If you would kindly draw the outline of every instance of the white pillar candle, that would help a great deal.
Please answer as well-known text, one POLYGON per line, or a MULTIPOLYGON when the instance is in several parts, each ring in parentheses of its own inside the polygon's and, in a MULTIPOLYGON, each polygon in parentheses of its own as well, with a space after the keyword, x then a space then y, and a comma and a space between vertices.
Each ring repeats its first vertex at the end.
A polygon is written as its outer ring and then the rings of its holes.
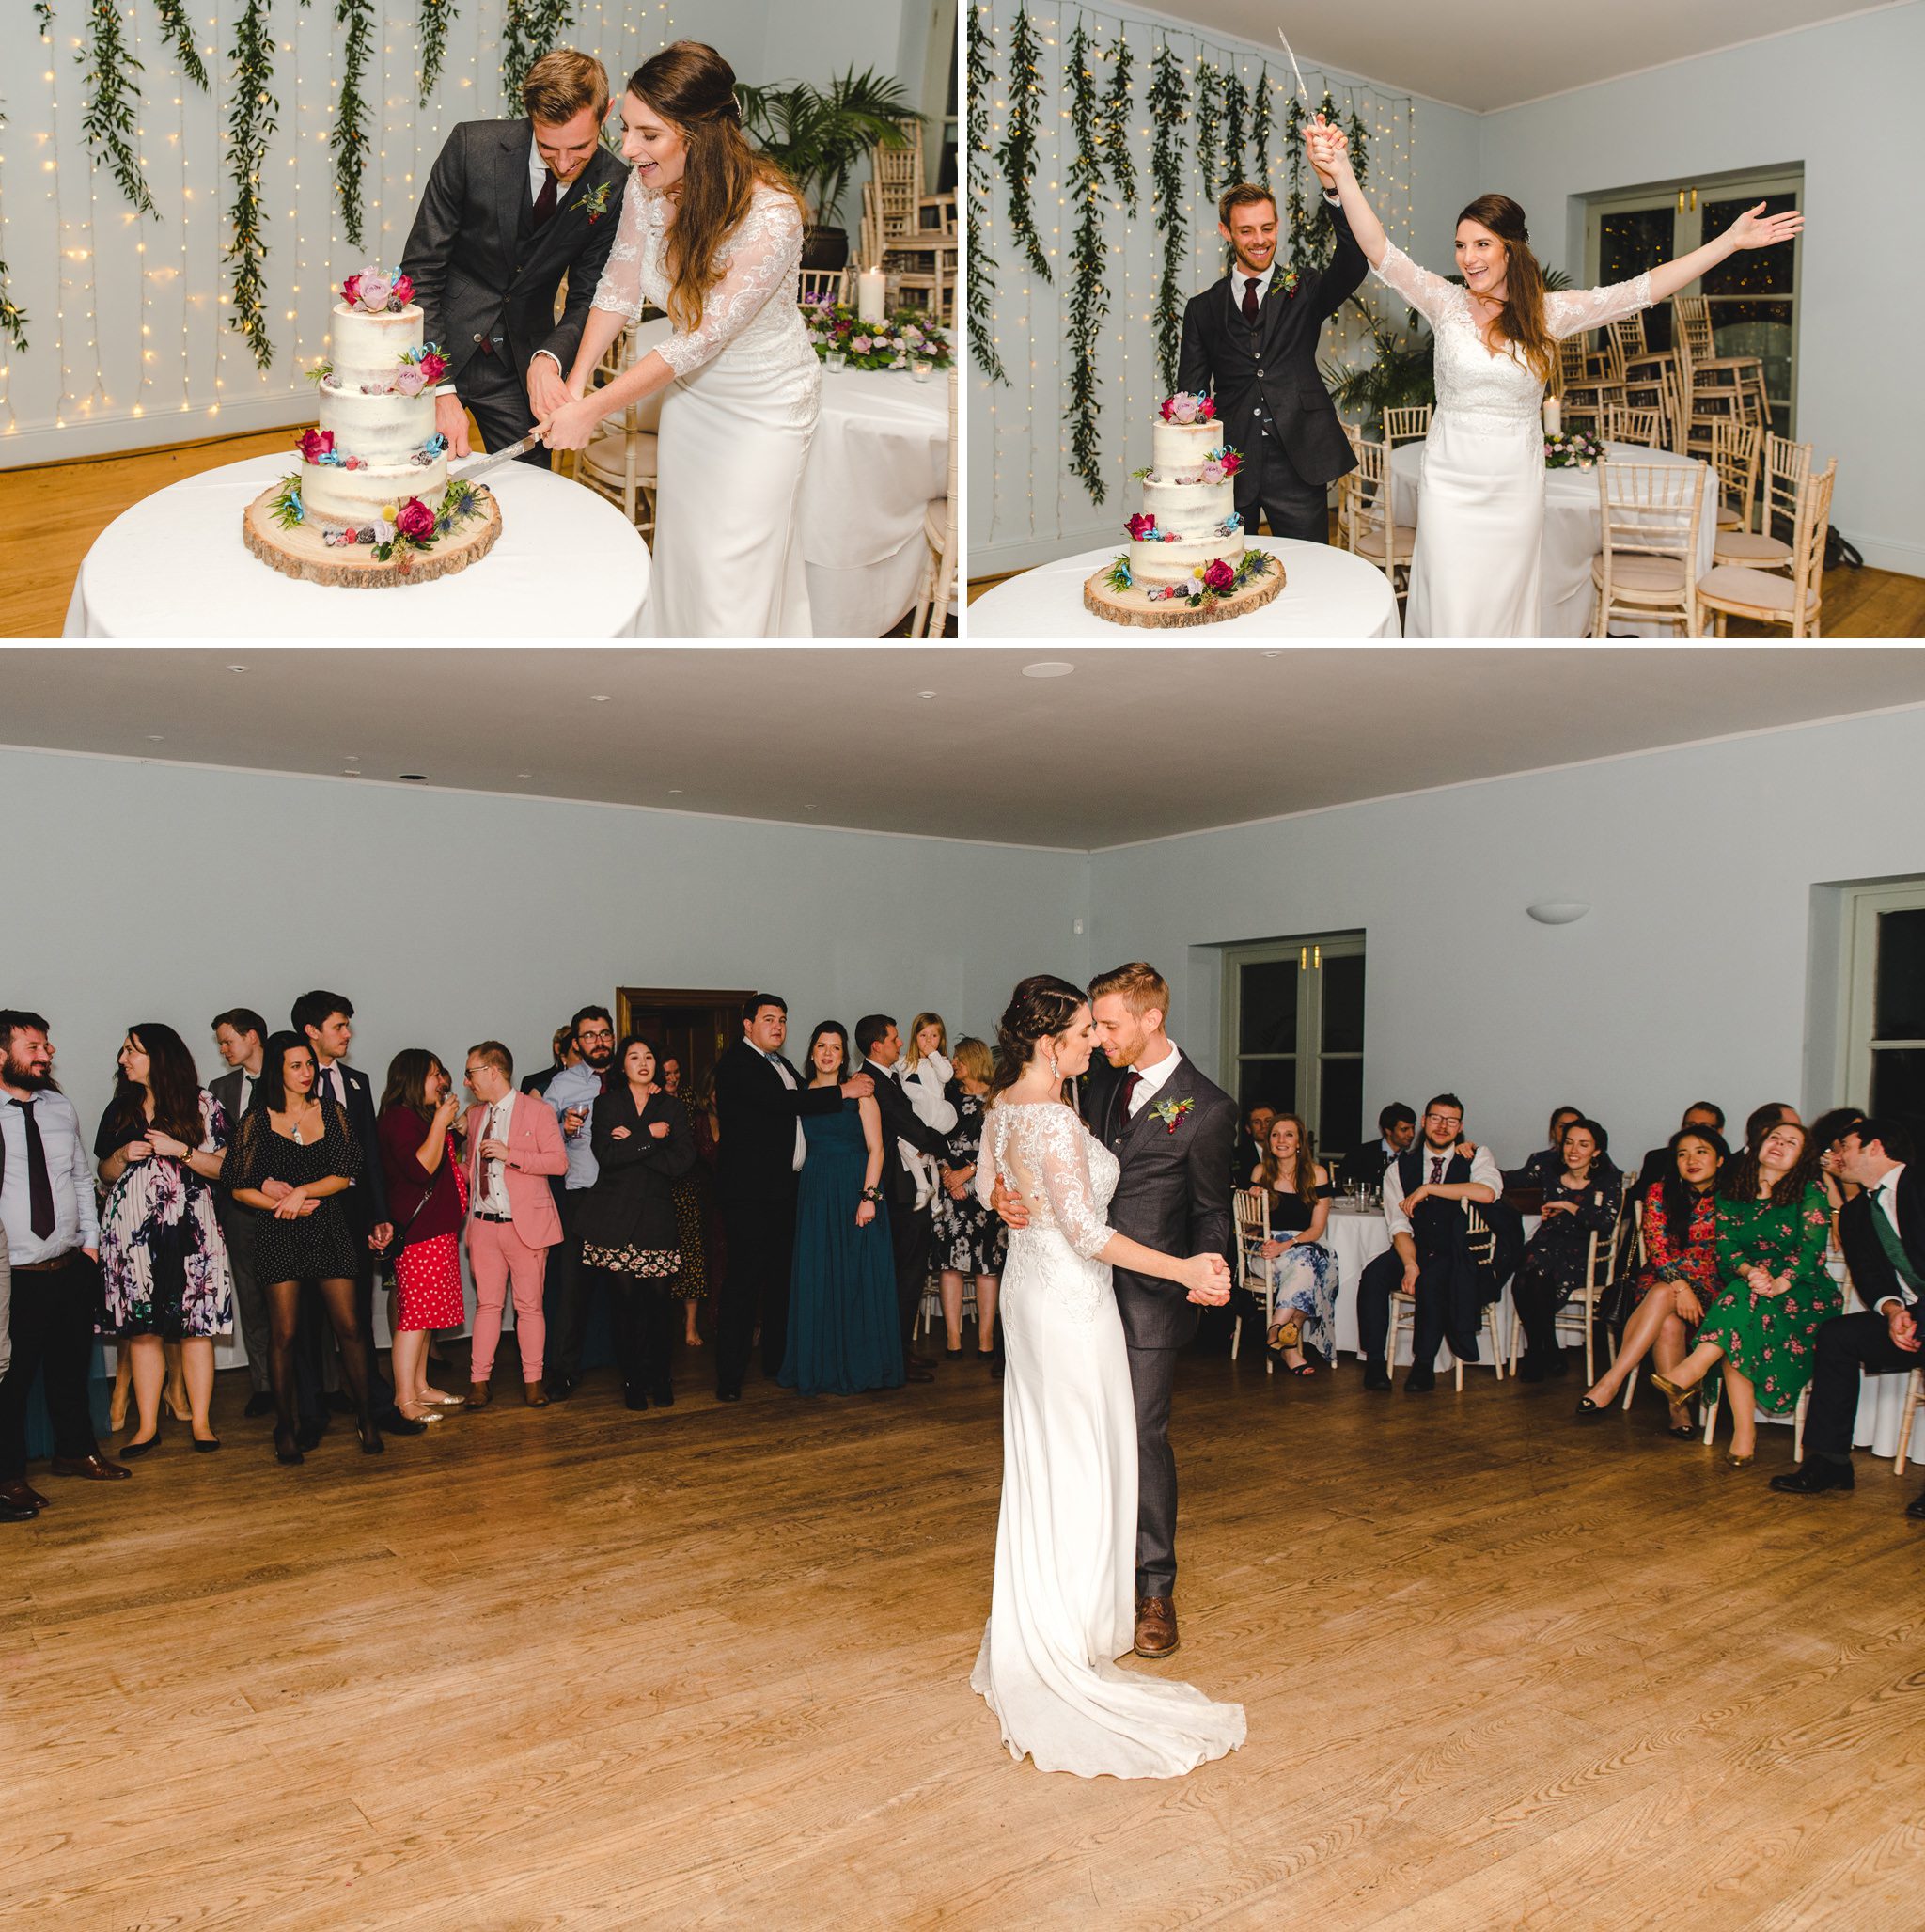
POLYGON ((1542 416, 1545 433, 1554 438, 1561 434, 1561 409, 1559 400, 1554 396, 1547 396, 1543 403, 1542 416))
POLYGON ((880 324, 886 320, 886 284, 884 273, 879 267, 862 270, 858 277, 858 317, 865 324, 880 324))

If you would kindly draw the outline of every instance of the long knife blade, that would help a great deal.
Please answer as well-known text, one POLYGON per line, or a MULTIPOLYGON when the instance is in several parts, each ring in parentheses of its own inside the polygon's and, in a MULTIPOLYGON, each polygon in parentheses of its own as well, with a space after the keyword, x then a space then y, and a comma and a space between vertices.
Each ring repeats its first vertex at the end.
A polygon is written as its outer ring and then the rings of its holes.
POLYGON ((541 439, 538 430, 498 452, 489 454, 477 461, 448 472, 450 479, 470 483, 514 460, 537 447, 541 439))
POLYGON ((1281 28, 1278 28, 1279 39, 1290 60, 1296 79, 1298 89, 1307 109, 1310 106, 1309 98, 1294 53, 1281 28))

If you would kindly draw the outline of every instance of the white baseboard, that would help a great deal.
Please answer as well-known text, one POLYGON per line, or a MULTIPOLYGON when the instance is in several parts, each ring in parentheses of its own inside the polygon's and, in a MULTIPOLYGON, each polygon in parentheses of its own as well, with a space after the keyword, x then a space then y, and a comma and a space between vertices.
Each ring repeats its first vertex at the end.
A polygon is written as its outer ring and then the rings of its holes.
POLYGON ((1857 548, 1868 566, 1915 577, 1925 577, 1925 544, 1869 535, 1840 526, 1842 533, 1857 548))
POLYGON ((48 425, 0 436, 0 469, 118 454, 314 421, 317 407, 312 385, 304 381, 299 388, 247 398, 217 405, 147 411, 136 416, 131 410, 94 414, 58 428, 48 425))

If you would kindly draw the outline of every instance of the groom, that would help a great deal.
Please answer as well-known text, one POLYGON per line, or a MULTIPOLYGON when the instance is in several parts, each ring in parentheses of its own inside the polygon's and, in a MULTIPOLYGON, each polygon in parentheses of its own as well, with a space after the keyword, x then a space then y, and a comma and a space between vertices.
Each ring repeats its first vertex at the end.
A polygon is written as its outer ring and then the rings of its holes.
MULTIPOLYGON (((443 348, 450 376, 436 394, 436 426, 456 458, 470 455, 466 411, 472 410, 487 450, 500 451, 571 399, 564 382, 617 231, 628 170, 599 141, 610 101, 607 75, 600 60, 572 49, 556 49, 531 66, 522 91, 527 118, 510 121, 471 121, 457 126, 434 164, 401 260, 424 314, 424 338, 443 348), (556 291, 567 276, 566 308, 556 321, 556 291)), ((550 451, 539 446, 519 460, 549 469, 550 451)))
POLYGON ((1337 243, 1328 266, 1321 270, 1276 263, 1277 210, 1269 190, 1244 182, 1227 189, 1219 202, 1219 231, 1231 252, 1230 273, 1187 305, 1181 340, 1178 388, 1190 394, 1213 393, 1228 443, 1244 458, 1235 479, 1235 503, 1246 535, 1255 535, 1260 510, 1267 516, 1272 536, 1327 543, 1326 486, 1357 466, 1340 420, 1318 372, 1316 355, 1321 327, 1362 284, 1369 267, 1336 197, 1333 178, 1319 171, 1337 243))

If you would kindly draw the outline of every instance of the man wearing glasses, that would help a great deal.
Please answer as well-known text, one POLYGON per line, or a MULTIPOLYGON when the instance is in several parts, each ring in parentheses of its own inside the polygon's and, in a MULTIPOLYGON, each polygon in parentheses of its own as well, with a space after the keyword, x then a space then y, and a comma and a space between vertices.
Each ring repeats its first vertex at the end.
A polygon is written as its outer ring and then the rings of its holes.
POLYGON ((1455 1094, 1445 1092, 1428 1101, 1421 1123, 1421 1139, 1399 1155, 1384 1176, 1384 1211, 1393 1248, 1369 1264, 1360 1281, 1358 1310, 1366 1388, 1386 1391, 1392 1386, 1386 1356, 1391 1294, 1400 1290, 1414 1296, 1413 1364, 1405 1382, 1405 1393, 1424 1392, 1434 1387, 1434 1359, 1447 1335, 1459 1359, 1477 1361, 1482 1299, 1480 1280, 1470 1252, 1464 1202, 1489 1207, 1502 1196, 1503 1177, 1491 1152, 1463 1140, 1463 1105, 1455 1094))

